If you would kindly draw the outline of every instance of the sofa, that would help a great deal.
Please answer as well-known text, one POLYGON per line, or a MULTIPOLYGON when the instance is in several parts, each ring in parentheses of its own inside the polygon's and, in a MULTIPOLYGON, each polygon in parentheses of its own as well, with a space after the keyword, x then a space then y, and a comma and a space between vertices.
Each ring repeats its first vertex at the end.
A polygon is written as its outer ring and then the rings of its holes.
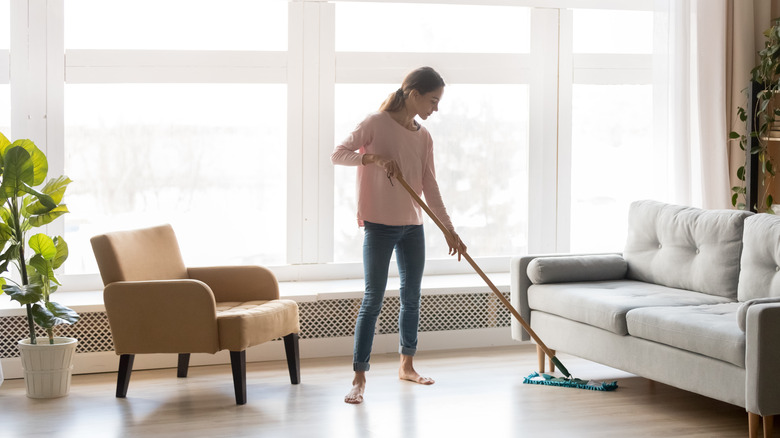
MULTIPOLYGON (((777 340, 780 333, 780 216, 733 210, 706 210, 645 200, 632 203, 629 209, 627 241, 622 253, 604 254, 557 254, 516 257, 511 260, 511 302, 547 347, 702 395, 743 407, 748 411, 749 435, 755 437, 763 416, 764 436, 770 436, 773 416, 780 413, 780 347, 777 340)), ((526 342, 530 337, 517 321, 512 321, 512 337, 526 342)), ((540 373, 545 363, 540 359, 540 373)))

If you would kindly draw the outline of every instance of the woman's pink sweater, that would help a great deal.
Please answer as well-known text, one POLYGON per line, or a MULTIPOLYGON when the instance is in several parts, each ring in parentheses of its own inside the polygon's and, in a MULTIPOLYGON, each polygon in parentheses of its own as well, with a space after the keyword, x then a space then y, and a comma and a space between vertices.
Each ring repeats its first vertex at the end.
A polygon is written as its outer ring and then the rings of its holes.
POLYGON ((376 112, 367 116, 346 139, 337 146, 331 156, 332 164, 357 166, 357 192, 358 206, 357 217, 359 226, 363 226, 363 221, 395 226, 404 225, 418 225, 423 223, 423 211, 401 185, 395 180, 392 185, 383 169, 374 164, 362 165, 363 154, 375 154, 398 163, 404 178, 417 194, 424 197, 428 205, 450 231, 455 231, 443 202, 435 176, 432 139, 428 131, 422 126, 416 131, 410 131, 399 124, 386 112, 376 112))

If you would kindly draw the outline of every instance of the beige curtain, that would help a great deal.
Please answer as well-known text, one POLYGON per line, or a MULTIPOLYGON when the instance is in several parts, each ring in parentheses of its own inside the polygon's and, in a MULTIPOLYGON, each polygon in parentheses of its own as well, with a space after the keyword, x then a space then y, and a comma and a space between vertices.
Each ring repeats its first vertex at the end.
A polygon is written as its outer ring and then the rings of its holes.
MULTIPOLYGON (((729 131, 735 131, 744 133, 745 126, 737 117, 737 106, 745 107, 746 101, 746 95, 743 91, 748 86, 750 79, 750 71, 757 63, 757 52, 763 48, 765 39, 763 32, 771 26, 773 18, 780 18, 780 0, 727 0, 726 77, 726 112, 729 131)), ((737 169, 745 163, 745 155, 735 142, 730 142, 729 151, 729 172, 730 186, 740 185, 736 175, 737 169)), ((773 194, 780 193, 779 187, 770 188, 773 194)), ((779 185, 776 180, 775 186, 779 185)))

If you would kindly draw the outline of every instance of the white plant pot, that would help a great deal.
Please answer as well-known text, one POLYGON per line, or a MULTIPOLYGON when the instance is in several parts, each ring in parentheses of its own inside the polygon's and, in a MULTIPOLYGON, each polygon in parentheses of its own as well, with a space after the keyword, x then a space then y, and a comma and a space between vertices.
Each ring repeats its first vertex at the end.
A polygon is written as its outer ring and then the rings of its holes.
POLYGON ((49 337, 37 337, 37 344, 31 344, 29 338, 18 341, 28 398, 55 398, 67 395, 69 391, 73 365, 73 358, 78 341, 77 339, 64 337, 54 337, 54 344, 49 344, 49 337))

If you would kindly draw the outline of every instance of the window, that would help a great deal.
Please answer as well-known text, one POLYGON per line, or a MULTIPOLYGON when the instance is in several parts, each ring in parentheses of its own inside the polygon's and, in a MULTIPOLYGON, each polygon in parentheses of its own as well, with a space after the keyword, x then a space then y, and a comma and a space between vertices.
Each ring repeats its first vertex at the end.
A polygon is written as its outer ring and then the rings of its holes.
MULTIPOLYGON (((424 63, 438 69, 447 84, 438 112, 423 123, 433 136, 437 178, 445 203, 456 227, 466 242, 480 242, 469 249, 473 256, 504 256, 526 252, 528 247, 528 187, 530 78, 531 8, 502 6, 341 2, 336 4, 335 48, 338 61, 335 100, 335 140, 338 144, 369 112, 376 111, 383 100, 398 87, 405 73, 424 63), (404 23, 405 32, 396 32, 399 23, 404 23)), ((334 181, 334 262, 360 261, 362 256, 362 233, 356 228, 355 169, 336 166, 334 181)), ((428 259, 447 259, 447 244, 436 228, 428 228, 426 254, 428 259)))
POLYGON ((141 0, 108 2, 101 0, 67 0, 65 7, 65 46, 70 49, 141 50, 267 50, 283 51, 287 49, 287 1, 223 0, 218 2, 207 0, 141 0))
POLYGON ((68 193, 70 214, 65 217, 65 231, 71 252, 66 274, 92 274, 98 271, 88 239, 98 233, 169 223, 174 226, 187 265, 244 264, 282 265, 286 263, 287 91, 282 68, 284 57, 274 52, 287 50, 287 1, 256 2, 251 0, 207 1, 143 1, 111 3, 91 0, 74 0, 65 4, 66 83, 64 87, 64 170, 73 181, 68 193))
MULTIPOLYGON (((654 82, 658 27, 650 1, 619 3, 597 0, 569 9, 570 2, 526 2, 445 0, 428 3, 423 1, 205 0, 145 0, 131 1, 72 0, 35 4, 28 23, 13 27, 15 34, 0 31, 0 129, 7 134, 14 119, 18 137, 46 143, 51 169, 71 176, 68 203, 71 213, 50 226, 52 233, 64 233, 72 251, 64 273, 100 281, 88 239, 97 233, 164 223, 174 224, 188 265, 257 263, 271 266, 281 280, 359 277, 363 233, 356 225, 355 168, 332 165, 327 158, 335 146, 415 68, 426 64, 440 71, 447 84, 439 112, 423 123, 433 136, 437 175, 445 203, 470 252, 487 271, 506 271, 508 257, 533 252, 619 250, 623 245, 627 203, 641 197, 664 200, 665 149, 654 133, 663 111, 654 82), (9 83, 11 41, 33 41, 20 63, 36 70, 9 83), (51 55, 64 48, 64 57, 51 55)), ((427 273, 472 272, 468 266, 447 256, 444 238, 427 219, 427 273)), ((0 27, 10 28, 10 1, 0 0, 0 27)))
POLYGON ((336 12, 336 51, 374 52, 398 52, 501 53, 525 53, 529 51, 530 41, 530 15, 529 8, 471 5, 425 4, 404 3, 338 2, 336 12))
POLYGON ((621 250, 625 243, 628 207, 633 200, 656 198, 665 184, 654 171, 655 167, 646 163, 654 163, 652 101, 652 85, 595 85, 575 84, 572 105, 573 114, 572 139, 572 179, 571 246, 573 252, 604 252, 621 250))
POLYGON ((171 223, 177 233, 185 260, 190 265, 219 264, 284 264, 286 226, 284 186, 286 175, 285 131, 277 128, 285 124, 286 89, 284 85, 242 84, 79 84, 66 86, 65 125, 66 172, 73 181, 68 192, 67 239, 72 250, 66 273, 96 273, 96 265, 89 244, 89 237, 102 232, 171 223))
POLYGON ((571 101, 570 135, 559 139, 564 148, 570 147, 570 171, 564 171, 562 180, 570 190, 570 199, 563 198, 569 214, 561 217, 563 227, 568 227, 569 241, 560 243, 561 250, 580 253, 620 251, 625 243, 628 207, 632 201, 640 199, 663 199, 666 183, 657 165, 661 165, 653 137, 655 125, 652 75, 653 31, 653 12, 647 11, 583 10, 572 10, 572 32, 562 32, 562 38, 571 38, 572 54, 567 53, 565 41, 561 55, 570 59, 571 88, 564 87, 561 98, 571 101))

